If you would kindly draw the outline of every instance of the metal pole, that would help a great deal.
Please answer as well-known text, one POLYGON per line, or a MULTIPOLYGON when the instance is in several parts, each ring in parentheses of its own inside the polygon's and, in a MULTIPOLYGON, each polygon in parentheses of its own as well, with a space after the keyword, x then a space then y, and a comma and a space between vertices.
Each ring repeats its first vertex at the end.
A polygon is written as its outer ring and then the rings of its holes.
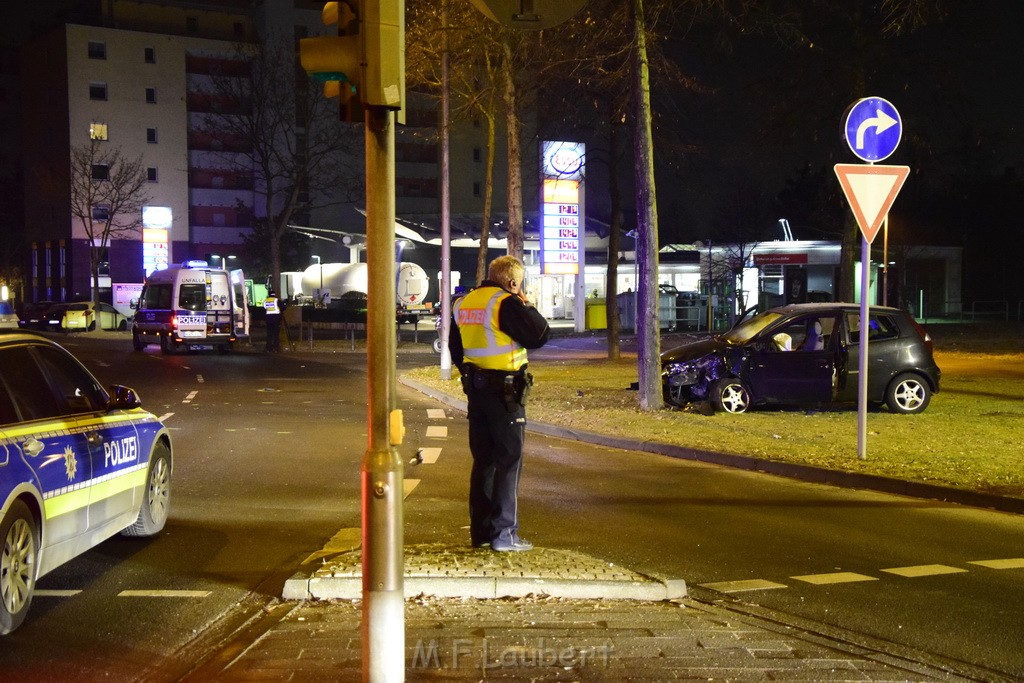
POLYGON ((883 220, 883 287, 882 306, 888 306, 887 298, 888 292, 888 213, 883 220))
POLYGON ((442 54, 442 103, 441 140, 442 144, 441 165, 441 235, 442 241, 441 250, 440 313, 441 317, 440 336, 441 341, 440 370, 441 379, 450 381, 452 361, 448 345, 450 330, 451 308, 450 241, 450 175, 449 102, 450 98, 447 18, 448 0, 442 0, 442 26, 444 46, 442 54))
POLYGON ((368 447, 362 463, 362 536, 363 615, 362 628, 363 680, 372 683, 404 680, 404 611, 402 493, 403 464, 395 447, 401 443, 403 429, 400 411, 396 410, 395 252, 394 247, 395 201, 395 114, 387 108, 368 106, 365 111, 367 243, 368 282, 367 323, 368 447))
POLYGON ((868 347, 869 307, 868 299, 869 293, 870 245, 866 238, 862 238, 861 273, 861 287, 859 344, 858 377, 858 458, 863 460, 867 458, 867 446, 866 442, 867 430, 868 347))

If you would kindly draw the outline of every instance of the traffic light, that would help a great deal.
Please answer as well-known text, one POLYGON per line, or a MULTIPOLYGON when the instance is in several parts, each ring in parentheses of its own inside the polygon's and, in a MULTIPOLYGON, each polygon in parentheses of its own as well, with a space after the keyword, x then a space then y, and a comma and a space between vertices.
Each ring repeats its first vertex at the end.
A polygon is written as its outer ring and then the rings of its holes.
POLYGON ((315 80, 322 82, 325 97, 339 97, 340 117, 343 121, 363 122, 362 87, 364 72, 362 40, 359 29, 358 5, 356 0, 339 0, 325 3, 322 12, 322 20, 325 25, 338 24, 338 35, 304 38, 300 40, 300 62, 304 70, 315 80))

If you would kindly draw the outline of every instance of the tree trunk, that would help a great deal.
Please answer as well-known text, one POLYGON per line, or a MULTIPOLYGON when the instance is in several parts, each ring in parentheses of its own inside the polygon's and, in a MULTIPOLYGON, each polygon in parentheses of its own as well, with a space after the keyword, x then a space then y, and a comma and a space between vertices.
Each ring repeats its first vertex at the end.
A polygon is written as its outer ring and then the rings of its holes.
POLYGON ((494 169, 496 152, 495 147, 495 118, 494 111, 483 112, 487 122, 487 156, 485 174, 484 203, 481 227, 481 240, 478 253, 475 284, 479 285, 486 277, 489 253, 487 244, 490 234, 490 226, 492 218, 493 185, 494 169))
POLYGON ((521 123, 518 115, 516 86, 514 79, 514 69, 513 52, 510 39, 506 37, 503 43, 504 58, 502 64, 504 79, 504 92, 503 97, 506 114, 508 157, 508 198, 507 253, 522 260, 524 247, 522 201, 522 191, 520 133, 521 123))
POLYGON ((658 229, 651 120, 649 72, 646 47, 646 30, 644 17, 643 0, 631 0, 635 35, 634 46, 635 145, 635 170, 636 186, 638 285, 637 289, 636 322, 638 352, 639 402, 642 410, 658 410, 664 406, 661 384, 660 351, 658 312, 658 229))
POLYGON ((616 118, 613 111, 612 120, 609 127, 609 191, 611 207, 611 217, 608 250, 608 263, 606 275, 606 289, 607 355, 610 360, 618 360, 621 356, 619 339, 620 331, 620 323, 617 311, 617 274, 621 237, 622 212, 621 203, 621 194, 617 179, 618 147, 617 137, 618 133, 618 124, 613 120, 616 118))

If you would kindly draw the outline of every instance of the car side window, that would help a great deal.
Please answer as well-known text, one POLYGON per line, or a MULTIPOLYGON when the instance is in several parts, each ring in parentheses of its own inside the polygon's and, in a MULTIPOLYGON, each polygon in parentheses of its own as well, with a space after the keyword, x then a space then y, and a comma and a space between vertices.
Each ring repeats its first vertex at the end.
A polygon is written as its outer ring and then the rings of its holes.
MULTIPOLYGON (((6 425, 18 422, 18 413, 8 387, 0 375, 0 425, 6 425)), ((0 364, 4 363, 7 359, 6 354, 0 354, 0 364)))
POLYGON ((817 315, 809 315, 792 319, 781 327, 775 328, 772 332, 770 348, 775 351, 797 351, 802 352, 821 351, 828 348, 835 325, 835 318, 817 315))
POLYGON ((50 389, 49 384, 27 347, 13 347, 0 351, 0 379, 8 390, 12 399, 20 421, 26 421, 56 417, 63 413, 63 408, 50 389))
MULTIPOLYGON (((899 337, 899 329, 893 317, 888 315, 869 314, 868 333, 869 341, 892 339, 899 337)), ((846 316, 849 333, 849 344, 858 345, 860 341, 860 312, 848 312, 846 316)))
POLYGON ((103 410, 106 405, 105 393, 92 377, 76 362, 64 353, 52 348, 40 347, 37 351, 40 362, 57 387, 60 396, 66 404, 68 413, 73 414, 103 410))

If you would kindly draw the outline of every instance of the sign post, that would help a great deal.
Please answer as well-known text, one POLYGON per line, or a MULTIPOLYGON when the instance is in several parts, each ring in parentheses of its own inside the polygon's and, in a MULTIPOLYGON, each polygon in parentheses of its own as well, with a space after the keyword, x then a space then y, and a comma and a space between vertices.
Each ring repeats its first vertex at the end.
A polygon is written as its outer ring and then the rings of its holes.
POLYGON ((855 101, 847 111, 844 121, 844 131, 847 142, 854 154, 869 164, 836 164, 835 171, 862 234, 861 287, 858 372, 858 459, 866 459, 868 363, 868 334, 870 322, 869 302, 870 272, 870 246, 887 216, 889 210, 909 174, 909 167, 873 165, 893 154, 902 136, 902 126, 898 112, 892 104, 882 98, 870 97, 855 101))

